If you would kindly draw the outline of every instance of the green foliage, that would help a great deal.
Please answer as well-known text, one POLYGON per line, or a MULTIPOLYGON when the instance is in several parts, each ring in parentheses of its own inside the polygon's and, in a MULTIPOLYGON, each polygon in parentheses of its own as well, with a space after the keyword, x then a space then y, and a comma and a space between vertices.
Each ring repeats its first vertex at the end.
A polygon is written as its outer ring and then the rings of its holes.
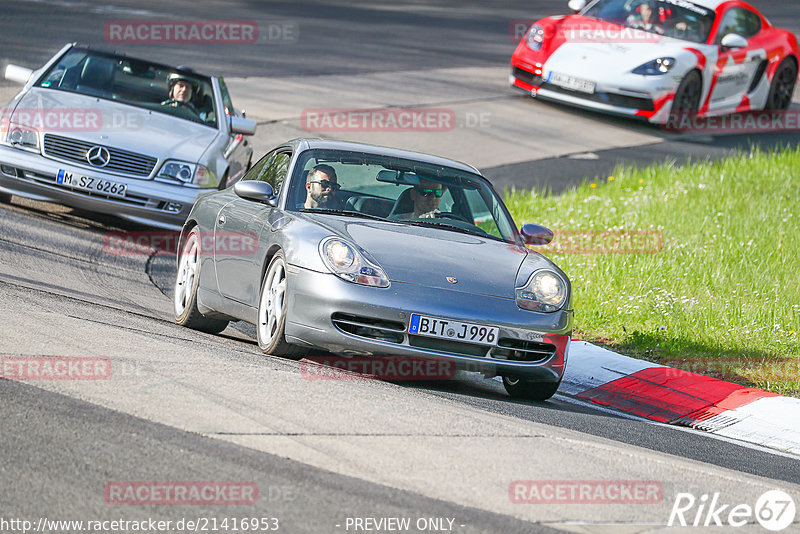
POLYGON ((520 191, 507 192, 507 204, 517 223, 535 222, 556 230, 556 241, 543 251, 570 275, 573 285, 578 333, 585 339, 606 342, 623 352, 676 366, 682 361, 690 362, 689 370, 698 371, 697 361, 738 360, 743 364, 720 377, 786 394, 800 394, 800 380, 796 371, 800 362, 800 241, 800 179, 800 150, 786 152, 741 154, 730 159, 687 166, 669 164, 643 169, 619 168, 604 183, 586 184, 559 197, 520 191), (642 252, 627 246, 613 247, 614 239, 636 231, 663 239, 663 249, 655 252, 651 242, 642 252), (586 235, 597 233, 613 237, 588 253, 586 247, 564 246, 565 239, 574 239, 571 231, 586 235))

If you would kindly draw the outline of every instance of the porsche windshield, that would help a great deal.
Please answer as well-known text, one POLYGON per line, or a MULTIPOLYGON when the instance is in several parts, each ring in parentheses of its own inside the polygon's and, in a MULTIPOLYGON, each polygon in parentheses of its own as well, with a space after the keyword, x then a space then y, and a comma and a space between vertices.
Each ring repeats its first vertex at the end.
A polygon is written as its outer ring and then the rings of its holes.
POLYGON ((38 80, 37 87, 73 92, 128 104, 214 127, 218 126, 212 87, 209 78, 183 71, 126 57, 78 48, 74 48, 67 53, 38 80))
POLYGON ((515 238, 514 225, 501 201, 481 178, 471 173, 423 162, 357 152, 328 150, 310 150, 302 155, 296 167, 286 207, 291 210, 326 212, 373 219, 378 218, 400 223, 434 227, 512 242, 515 238))
POLYGON ((598 0, 582 13, 585 16, 669 37, 700 43, 706 42, 714 22, 714 11, 685 0, 598 0))

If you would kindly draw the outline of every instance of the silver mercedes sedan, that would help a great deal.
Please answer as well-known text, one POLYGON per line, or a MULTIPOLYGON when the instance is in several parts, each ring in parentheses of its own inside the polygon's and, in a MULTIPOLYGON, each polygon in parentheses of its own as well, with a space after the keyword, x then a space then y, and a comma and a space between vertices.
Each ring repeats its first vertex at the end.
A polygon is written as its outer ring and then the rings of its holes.
POLYGON ((574 322, 570 280, 552 261, 525 245, 545 245, 553 239, 552 231, 530 223, 518 230, 502 201, 476 169, 455 161, 419 153, 362 144, 315 139, 295 139, 266 154, 234 187, 200 197, 190 213, 181 233, 174 298, 177 323, 211 333, 221 332, 231 321, 242 320, 256 325, 259 347, 267 354, 310 358, 322 352, 345 358, 438 360, 490 377, 501 376, 506 389, 512 397, 543 400, 556 393, 564 372, 574 322))
POLYGON ((223 78, 204 75, 183 67, 172 67, 71 44, 65 46, 37 71, 9 64, 4 76, 25 86, 0 115, 0 200, 8 200, 11 194, 113 215, 147 225, 171 229, 180 229, 197 197, 203 192, 225 187, 241 178, 249 167, 252 150, 245 136, 255 133, 256 124, 233 106, 223 78))

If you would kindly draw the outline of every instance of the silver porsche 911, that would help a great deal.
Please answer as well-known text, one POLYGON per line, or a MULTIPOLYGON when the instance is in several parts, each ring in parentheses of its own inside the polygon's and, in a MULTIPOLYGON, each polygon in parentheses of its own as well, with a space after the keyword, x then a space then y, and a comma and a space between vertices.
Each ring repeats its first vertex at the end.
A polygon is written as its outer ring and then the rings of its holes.
POLYGON ((194 206, 182 230, 174 303, 177 323, 211 333, 221 332, 231 320, 241 320, 255 324, 259 346, 267 354, 299 357, 321 351, 345 357, 442 360, 489 377, 502 376, 506 390, 514 397, 543 400, 555 394, 564 373, 573 321, 571 287, 567 276, 549 259, 525 246, 548 244, 554 235, 547 228, 527 223, 519 232, 502 201, 475 168, 455 161, 419 153, 355 143, 313 139, 294 139, 267 154, 232 188, 202 196, 194 206))
POLYGON ((234 108, 223 78, 200 74, 183 67, 173 67, 71 44, 64 47, 42 67, 35 71, 15 65, 6 66, 5 77, 25 86, 0 115, 0 200, 7 200, 12 194, 113 215, 148 225, 179 230, 199 194, 235 182, 246 172, 253 151, 244 136, 254 134, 256 123, 234 108))

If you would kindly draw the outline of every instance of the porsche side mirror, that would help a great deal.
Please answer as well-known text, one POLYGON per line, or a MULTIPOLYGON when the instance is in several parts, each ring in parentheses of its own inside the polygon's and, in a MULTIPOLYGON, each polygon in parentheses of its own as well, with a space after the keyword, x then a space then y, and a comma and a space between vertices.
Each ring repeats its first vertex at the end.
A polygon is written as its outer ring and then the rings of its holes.
POLYGON ((521 228, 520 232, 525 243, 531 245, 546 245, 552 242, 554 236, 553 232, 549 229, 540 225, 528 223, 525 223, 521 228))
POLYGON ((276 206, 276 199, 274 195, 274 189, 269 183, 255 180, 248 180, 246 181, 240 181, 234 184, 234 191, 236 195, 243 199, 256 201, 267 204, 274 207, 276 206))
POLYGON ((33 70, 17 65, 10 64, 6 67, 4 75, 6 79, 25 85, 28 81, 33 73, 33 70))
POLYGON ((251 135, 255 133, 257 125, 255 121, 239 117, 230 116, 230 122, 231 132, 236 134, 251 135))
POLYGON ((568 8, 575 12, 579 12, 585 8, 587 4, 587 0, 569 0, 568 4, 568 8))
POLYGON ((740 35, 731 33, 723 37, 721 42, 721 46, 726 49, 739 49, 747 47, 748 43, 747 39, 740 35))

